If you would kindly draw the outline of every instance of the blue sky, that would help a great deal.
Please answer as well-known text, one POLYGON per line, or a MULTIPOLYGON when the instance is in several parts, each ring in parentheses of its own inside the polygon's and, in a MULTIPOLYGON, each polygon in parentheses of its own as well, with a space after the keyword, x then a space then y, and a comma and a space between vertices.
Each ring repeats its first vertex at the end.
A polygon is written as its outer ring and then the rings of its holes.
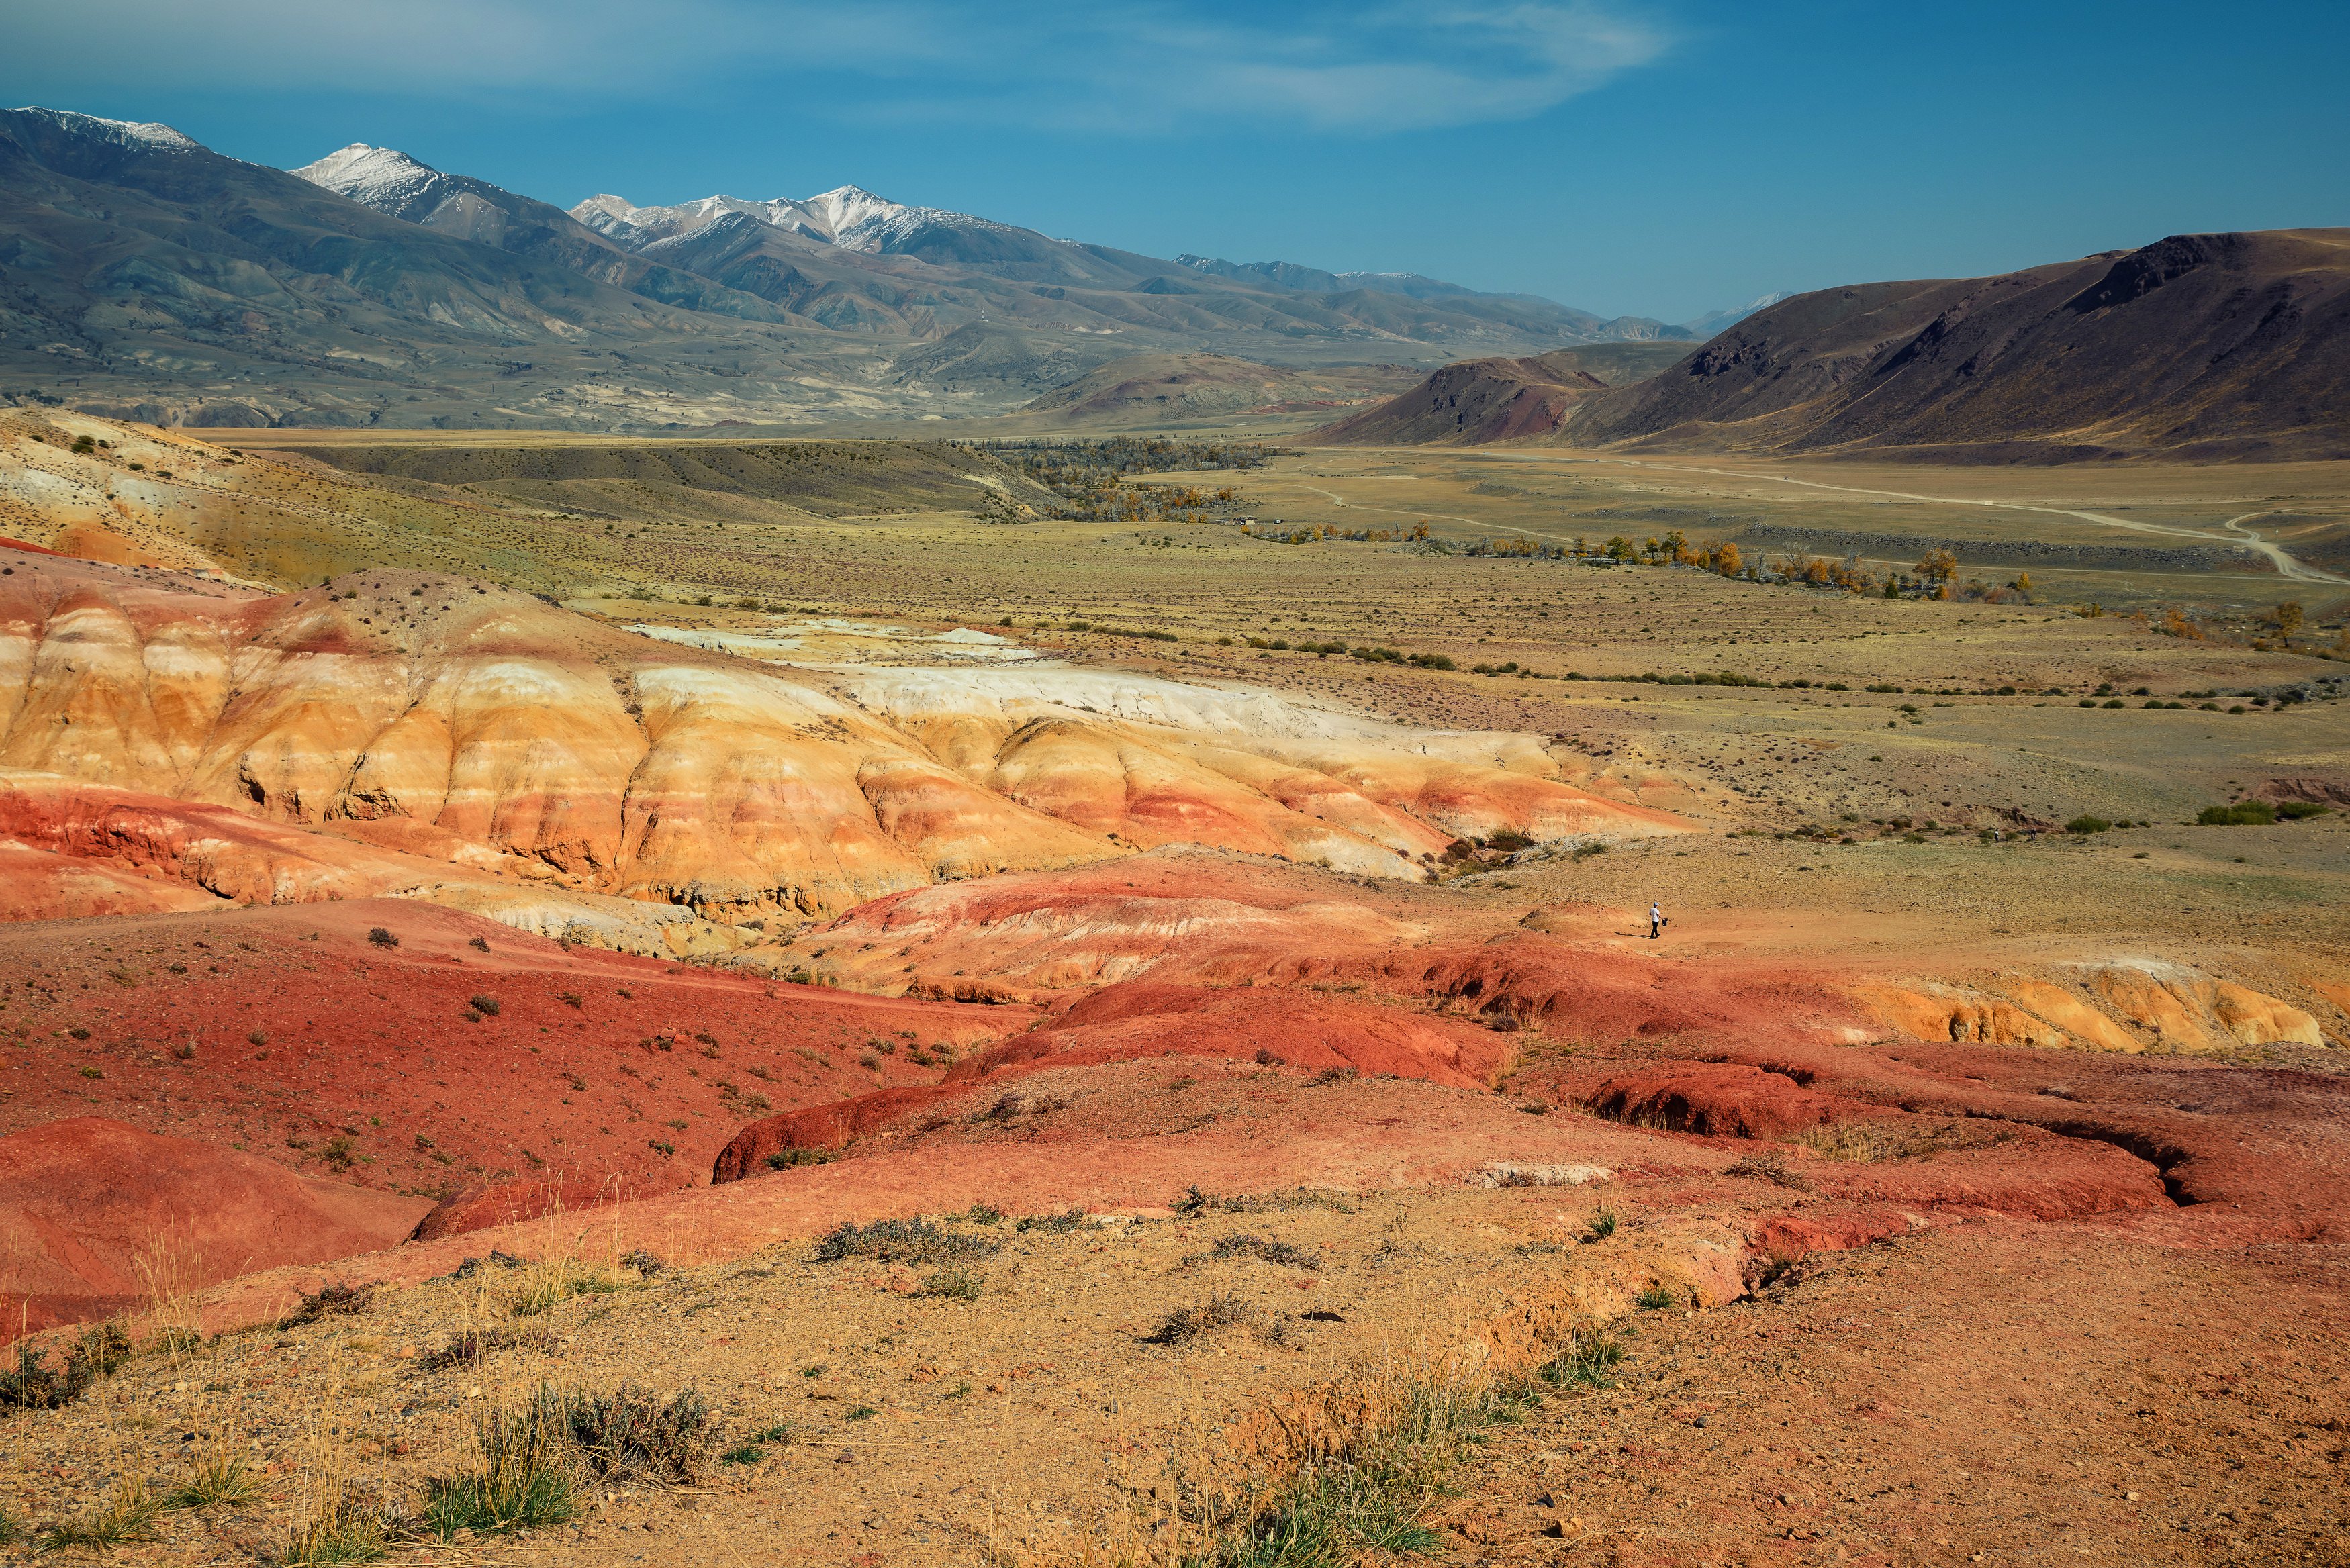
POLYGON ((2171 232, 2350 223, 2350 5, 1863 4, 1856 0, 1425 0, 1419 4, 1046 3, 823 5, 775 0, 409 0, 364 7, 292 0, 84 0, 14 16, 5 99, 173 125, 224 153, 284 167, 364 140, 564 205, 606 190, 648 205, 704 195, 802 196, 844 183, 1162 256, 1182 252, 1438 275, 1485 289, 1531 291, 1592 310, 1682 319, 1766 292, 1884 278, 1973 275, 2142 244, 2171 232))

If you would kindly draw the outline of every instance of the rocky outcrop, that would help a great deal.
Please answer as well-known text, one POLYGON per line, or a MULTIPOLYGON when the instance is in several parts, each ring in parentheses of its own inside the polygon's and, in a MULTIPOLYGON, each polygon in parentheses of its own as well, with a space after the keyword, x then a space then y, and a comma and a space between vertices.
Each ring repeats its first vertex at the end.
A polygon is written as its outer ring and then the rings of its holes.
POLYGON ((2325 1043, 2314 1017, 2274 998, 2170 965, 2157 969, 2115 966, 2095 970, 2089 982, 2098 995, 2127 1018, 2150 1031, 2163 1045, 2174 1050, 2198 1052, 2282 1041, 2322 1047, 2325 1043))
POLYGON ((2145 1051, 2203 1052, 2276 1042, 2322 1046, 2327 1043, 2314 1016, 2277 998, 2179 965, 2076 962, 2078 992, 2053 981, 2010 973, 1992 982, 2002 994, 1931 981, 1860 984, 1853 991, 1884 1023, 1917 1039, 2136 1053, 2145 1051))
MULTIPOLYGON (((1676 817, 1600 799, 1563 782, 1530 737, 1428 733, 1292 706, 1265 693, 1081 671, 1007 674, 963 668, 874 672, 852 681, 631 634, 523 595, 413 569, 352 573, 305 592, 276 596, 86 561, 19 554, 0 581, 0 767, 9 768, 0 805, 19 839, 61 856, 161 867, 184 882, 240 902, 443 894, 535 929, 615 930, 645 923, 561 909, 533 919, 483 888, 669 907, 713 925, 802 921, 944 879, 1110 861, 1158 845, 1202 844, 1413 880, 1460 834, 1646 836, 1686 830, 1676 817)), ((734 946, 673 919, 613 946, 689 955, 734 946)))

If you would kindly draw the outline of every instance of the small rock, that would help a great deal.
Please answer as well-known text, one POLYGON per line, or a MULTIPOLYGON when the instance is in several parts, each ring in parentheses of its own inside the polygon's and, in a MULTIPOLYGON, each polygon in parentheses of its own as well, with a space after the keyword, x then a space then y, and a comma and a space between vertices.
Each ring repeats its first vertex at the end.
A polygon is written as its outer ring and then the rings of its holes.
POLYGON ((838 1465, 847 1465, 855 1462, 854 1449, 843 1449, 833 1462, 838 1465))

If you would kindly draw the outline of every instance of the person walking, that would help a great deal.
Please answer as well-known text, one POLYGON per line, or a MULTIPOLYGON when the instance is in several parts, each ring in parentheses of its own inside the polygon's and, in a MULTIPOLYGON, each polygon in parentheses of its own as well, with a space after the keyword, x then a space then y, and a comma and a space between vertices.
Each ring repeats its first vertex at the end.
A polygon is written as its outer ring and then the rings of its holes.
POLYGON ((1659 940, 1661 929, 1668 922, 1658 903, 1652 902, 1649 917, 1651 924, 1651 940, 1659 940))

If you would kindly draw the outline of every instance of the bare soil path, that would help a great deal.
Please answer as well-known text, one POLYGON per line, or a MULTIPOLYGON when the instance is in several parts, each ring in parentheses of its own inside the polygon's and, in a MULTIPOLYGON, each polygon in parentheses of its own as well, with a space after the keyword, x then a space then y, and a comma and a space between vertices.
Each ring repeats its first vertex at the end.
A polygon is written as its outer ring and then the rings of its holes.
POLYGON ((2350 1561, 2349 1256, 2341 1248, 2184 1252, 2139 1247, 2097 1234, 1989 1222, 1954 1227, 1814 1261, 1750 1302, 1684 1317, 1648 1313, 1617 1389, 1559 1399, 1484 1448, 1451 1516, 1456 1563, 1695 1568, 1702 1564, 2339 1564, 2350 1561))

